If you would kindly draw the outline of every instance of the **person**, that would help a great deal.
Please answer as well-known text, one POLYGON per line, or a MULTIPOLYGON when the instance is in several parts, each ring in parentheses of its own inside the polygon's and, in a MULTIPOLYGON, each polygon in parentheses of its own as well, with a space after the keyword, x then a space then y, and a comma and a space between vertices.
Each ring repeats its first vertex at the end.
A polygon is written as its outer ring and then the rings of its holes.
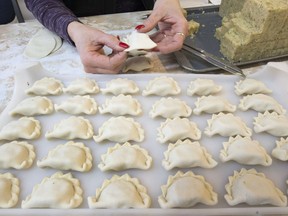
POLYGON ((185 38, 188 34, 188 24, 182 12, 179 0, 157 0, 154 4, 154 0, 106 0, 104 1, 96 0, 25 0, 26 6, 33 14, 45 27, 54 32, 71 44, 75 45, 81 59, 85 71, 89 73, 118 73, 122 68, 127 58, 127 54, 124 50, 130 45, 120 41, 118 36, 105 33, 97 29, 84 24, 79 21, 78 17, 102 14, 106 14, 133 11, 149 10, 153 9, 148 18, 135 28, 138 32, 146 33, 150 31, 158 25, 158 31, 149 37, 158 45, 153 51, 158 51, 164 54, 170 53, 181 49, 185 38), (102 47, 107 46, 112 49, 111 55, 104 55, 102 47))

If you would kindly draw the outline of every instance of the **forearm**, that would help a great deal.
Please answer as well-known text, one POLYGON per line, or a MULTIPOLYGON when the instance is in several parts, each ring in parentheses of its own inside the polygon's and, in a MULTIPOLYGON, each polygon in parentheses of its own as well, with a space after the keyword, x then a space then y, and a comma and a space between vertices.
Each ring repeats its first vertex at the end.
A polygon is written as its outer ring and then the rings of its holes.
POLYGON ((71 44, 73 44, 73 42, 70 38, 67 31, 68 24, 74 21, 78 21, 78 19, 73 13, 73 12, 68 9, 61 0, 25 0, 26 5, 27 7, 33 14, 45 27, 59 35, 62 38, 67 41, 71 44))
POLYGON ((74 22, 70 22, 67 27, 67 32, 69 36, 71 41, 76 44, 79 39, 80 39, 80 42, 83 37, 83 33, 87 31, 88 27, 84 25, 83 24, 76 21, 72 21, 74 22))

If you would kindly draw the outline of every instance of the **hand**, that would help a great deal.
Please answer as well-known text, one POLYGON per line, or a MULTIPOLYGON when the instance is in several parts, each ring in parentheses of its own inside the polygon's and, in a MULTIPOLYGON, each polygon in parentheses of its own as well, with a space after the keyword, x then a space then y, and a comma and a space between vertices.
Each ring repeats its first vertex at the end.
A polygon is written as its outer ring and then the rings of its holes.
POLYGON ((137 29, 141 32, 146 32, 151 31, 158 23, 159 31, 155 33, 150 36, 153 41, 157 44, 157 50, 163 53, 168 53, 179 50, 182 48, 183 43, 185 39, 188 34, 188 23, 183 14, 181 8, 180 4, 178 0, 157 0, 155 3, 154 8, 150 16, 144 21, 143 26, 139 25, 137 29))
POLYGON ((127 54, 123 51, 130 46, 124 43, 119 41, 117 37, 103 32, 94 28, 85 25, 79 22, 71 22, 68 26, 67 30, 70 37, 74 42, 79 54, 84 67, 84 70, 89 73, 118 73, 122 69, 123 65, 127 58, 127 54), (104 54, 103 47, 107 46, 112 49, 112 53, 108 56, 104 54))

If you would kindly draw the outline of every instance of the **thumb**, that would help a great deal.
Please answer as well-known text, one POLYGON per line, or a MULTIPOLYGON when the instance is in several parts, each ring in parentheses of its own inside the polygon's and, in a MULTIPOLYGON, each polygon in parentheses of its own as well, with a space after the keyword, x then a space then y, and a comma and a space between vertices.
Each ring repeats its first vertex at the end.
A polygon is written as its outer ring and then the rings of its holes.
POLYGON ((144 27, 138 30, 140 32, 145 33, 151 31, 158 23, 161 19, 161 17, 158 13, 157 14, 154 10, 149 17, 143 22, 144 27))
POLYGON ((115 35, 105 34, 105 32, 103 36, 99 38, 99 41, 103 44, 114 50, 119 51, 123 51, 124 49, 129 47, 127 44, 127 47, 123 47, 123 45, 121 48, 120 44, 119 46, 120 42, 117 37, 113 36, 115 35))

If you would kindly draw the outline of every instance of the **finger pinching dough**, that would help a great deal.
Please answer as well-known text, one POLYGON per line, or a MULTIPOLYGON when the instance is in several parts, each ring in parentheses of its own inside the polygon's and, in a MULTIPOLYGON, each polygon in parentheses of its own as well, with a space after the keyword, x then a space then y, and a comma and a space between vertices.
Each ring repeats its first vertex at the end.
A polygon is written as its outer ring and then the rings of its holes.
POLYGON ((192 110, 186 103, 186 102, 181 100, 177 98, 173 98, 169 97, 167 98, 162 98, 154 103, 150 112, 149 111, 149 115, 153 118, 160 116, 164 118, 187 117, 191 116, 192 110))
POLYGON ((80 142, 76 142, 70 141, 65 144, 61 145, 59 145, 50 151, 49 150, 48 156, 44 158, 40 161, 37 161, 37 166, 42 168, 49 167, 56 169, 63 170, 73 170, 81 172, 86 172, 90 170, 92 166, 92 157, 90 149, 80 142))
POLYGON ((246 126, 245 122, 239 117, 234 115, 231 113, 226 114, 222 113, 218 113, 220 114, 213 114, 211 119, 207 120, 208 125, 205 129, 204 133, 208 136, 210 137, 214 135, 218 134, 225 137, 240 135, 243 136, 251 136, 252 134, 252 130, 246 126))
POLYGON ((230 137, 228 142, 224 142, 223 144, 223 148, 220 152, 220 158, 222 162, 226 162, 232 160, 233 160, 241 164, 252 165, 258 165, 269 166, 273 163, 271 158, 267 153, 265 149, 258 141, 250 139, 252 138, 250 137, 242 137, 237 135, 236 137, 230 137))
POLYGON ((280 137, 284 136, 288 136, 288 118, 283 114, 278 114, 275 112, 270 113, 270 112, 267 111, 262 114, 263 113, 258 113, 258 116, 254 118, 253 125, 254 123, 254 130, 256 133, 265 132, 271 135, 276 136, 280 136, 280 137))
POLYGON ((202 203, 206 205, 216 205, 218 202, 218 195, 213 191, 213 187, 207 182, 203 176, 196 175, 191 171, 184 173, 179 171, 173 176, 169 176, 167 183, 161 187, 162 195, 158 197, 158 201, 162 209, 163 208, 187 208, 192 207, 199 203, 202 203))
POLYGON ((144 96, 152 95, 165 96, 172 95, 176 95, 180 94, 181 90, 181 89, 178 84, 173 78, 164 76, 160 76, 162 77, 157 77, 152 80, 150 80, 148 84, 141 94, 144 96))
POLYGON ((64 101, 60 104, 59 105, 55 104, 55 110, 58 111, 63 111, 70 114, 75 115, 83 114, 90 115, 95 114, 97 111, 97 104, 95 100, 88 95, 85 96, 77 95, 76 96, 68 98, 68 99, 64 101))
POLYGON ((66 88, 62 88, 65 93, 68 93, 76 95, 83 95, 92 94, 96 94, 100 91, 99 88, 99 87, 95 80, 87 78, 79 78, 75 80, 73 80, 66 88))
POLYGON ((232 206, 242 203, 246 203, 249 205, 263 205, 268 204, 276 206, 281 206, 283 207, 287 205, 287 198, 275 185, 275 184, 262 173, 258 173, 255 169, 245 170, 247 169, 242 169, 238 172, 234 170, 234 175, 229 177, 229 183, 224 186, 227 192, 224 197, 228 204, 232 206))
POLYGON ((163 167, 167 170, 170 170, 176 167, 181 168, 199 167, 206 168, 212 168, 216 166, 217 162, 213 159, 211 154, 209 154, 205 147, 201 146, 199 142, 193 142, 187 139, 183 141, 179 140, 174 144, 170 143, 168 147, 167 151, 164 152, 164 158, 162 162, 163 167))
POLYGON ((192 80, 189 85, 187 90, 187 94, 188 96, 199 95, 199 96, 210 95, 218 93, 222 90, 222 86, 218 85, 211 79, 205 79, 197 78, 199 79, 192 80))
POLYGON ((40 115, 44 115, 52 113, 54 109, 52 101, 49 98, 40 96, 36 96, 34 97, 30 97, 23 100, 18 104, 16 106, 10 113, 10 115, 14 116, 18 115, 29 116, 40 115))
POLYGON ((0 168, 3 169, 11 168, 18 169, 26 169, 30 167, 31 167, 35 158, 34 146, 24 141, 19 142, 17 141, 11 141, 13 142, 2 144, 4 145, 0 145, 0 168))
POLYGON ((131 115, 136 116, 142 113, 141 105, 140 104, 137 99, 134 98, 130 95, 126 95, 120 94, 120 95, 112 97, 111 99, 107 99, 104 104, 100 107, 99 106, 99 111, 101 114, 108 113, 119 116, 124 115, 131 115))
POLYGON ((93 134, 94 134, 93 127, 89 120, 82 117, 71 116, 71 117, 62 120, 57 124, 54 127, 51 131, 46 132, 45 137, 48 139, 56 138, 61 139, 65 139, 70 140, 79 138, 80 139, 88 139, 92 138, 93 134))
POLYGON ((136 178, 132 178, 127 174, 121 176, 115 175, 109 180, 105 180, 100 188, 96 189, 96 193, 95 197, 88 197, 88 202, 89 208, 114 208, 112 209, 119 208, 149 208, 151 204, 151 197, 147 194, 147 190, 144 186, 140 184, 139 180, 136 178))
POLYGON ((153 41, 150 39, 149 35, 145 33, 141 33, 136 30, 135 30, 126 36, 127 37, 122 38, 123 42, 127 43, 129 46, 130 47, 124 50, 127 52, 132 52, 136 50, 149 50, 157 46, 157 44, 153 41))
POLYGON ((1 129, 0 134, 0 140, 7 140, 26 139, 28 140, 33 139, 37 139, 41 134, 41 125, 39 121, 32 117, 22 117, 22 118, 10 122, 1 129))
POLYGON ((111 94, 115 95, 124 94, 135 94, 139 92, 139 89, 135 82, 126 78, 116 78, 106 83, 106 87, 100 89, 103 94, 111 94))
POLYGON ((20 184, 19 180, 10 173, 1 174, 0 172, 0 195, 1 193, 0 200, 0 208, 9 208, 13 207, 17 204, 19 196, 20 188, 19 186, 20 184))
POLYGON ((190 139, 195 140, 199 140, 201 137, 201 132, 198 128, 197 124, 194 122, 188 120, 190 119, 177 117, 172 119, 167 119, 165 122, 161 123, 160 127, 157 129, 158 133, 157 135, 157 139, 160 143, 171 142, 175 142, 178 140, 190 139))
POLYGON ((236 81, 235 88, 235 92, 237 95, 252 94, 256 94, 260 93, 264 94, 268 94, 272 93, 272 90, 271 90, 262 82, 254 79, 248 78, 241 80, 237 82, 236 81))
POLYGON ((31 194, 27 196, 25 200, 22 201, 21 207, 25 209, 32 208, 57 208, 62 209, 77 208, 81 204, 83 200, 82 196, 83 192, 79 180, 73 177, 71 173, 64 174, 60 172, 57 172, 50 177, 46 177, 42 180, 40 184, 35 185, 33 189, 31 194))
POLYGON ((96 142, 100 142, 106 140, 122 143, 129 141, 142 142, 144 139, 144 131, 139 123, 134 120, 133 118, 129 118, 121 116, 117 117, 113 117, 109 119, 105 122, 103 124, 99 129, 98 131, 98 135, 93 136, 93 138, 96 142))
POLYGON ((128 142, 127 142, 122 145, 118 144, 117 143, 114 147, 108 148, 108 149, 107 153, 102 155, 101 157, 101 161, 98 166, 101 171, 113 170, 117 171, 131 169, 141 169, 145 170, 150 168, 152 164, 152 158, 148 153, 148 151, 142 148, 137 145, 132 145, 128 142))
POLYGON ((63 85, 61 81, 52 77, 45 77, 41 79, 36 81, 32 86, 25 91, 27 93, 25 94, 34 95, 38 95, 42 96, 47 95, 60 95, 63 91, 63 85))

